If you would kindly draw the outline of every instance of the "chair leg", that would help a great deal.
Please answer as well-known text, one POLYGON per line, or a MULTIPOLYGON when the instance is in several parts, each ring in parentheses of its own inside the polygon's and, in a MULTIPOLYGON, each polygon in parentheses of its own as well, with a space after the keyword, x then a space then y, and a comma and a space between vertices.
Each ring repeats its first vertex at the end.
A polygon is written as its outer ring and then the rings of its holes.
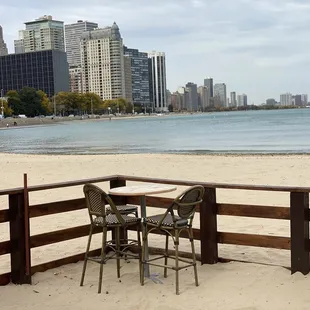
POLYGON ((177 229, 175 232, 175 243, 174 241, 175 247, 175 263, 176 281, 176 294, 179 295, 179 232, 177 229))
POLYGON ((141 281, 142 265, 142 248, 141 244, 140 227, 140 222, 137 226, 137 235, 138 247, 139 263, 139 267, 140 283, 141 281))
MULTIPOLYGON (((164 263, 166 267, 168 263, 168 250, 169 236, 170 235, 166 234, 165 252, 165 258, 164 263)), ((167 278, 167 269, 169 268, 165 267, 164 270, 164 278, 167 278)))
POLYGON ((197 268, 196 257, 194 244, 193 235, 193 231, 191 226, 189 229, 189 234, 191 246, 192 251, 193 263, 194 270, 195 282, 196 286, 198 286, 199 285, 198 280, 198 275, 197 268))
POLYGON ((116 253, 117 269, 117 277, 120 278, 120 228, 118 225, 116 228, 116 253))
POLYGON ((88 259, 88 255, 90 247, 92 237, 92 233, 93 229, 92 225, 90 225, 90 230, 89 234, 88 241, 85 254, 83 266, 82 275, 81 277, 80 286, 83 286, 84 280, 86 269, 88 259))
POLYGON ((147 228, 145 224, 143 222, 142 235, 142 256, 141 273, 141 283, 142 287, 144 285, 145 271, 145 263, 146 265, 145 258, 145 248, 147 245, 147 228))
POLYGON ((103 270, 103 265, 105 261, 106 252, 105 251, 106 246, 107 232, 107 228, 105 227, 103 228, 102 237, 102 245, 101 249, 100 264, 99 282, 98 289, 98 293, 101 293, 102 284, 103 270))

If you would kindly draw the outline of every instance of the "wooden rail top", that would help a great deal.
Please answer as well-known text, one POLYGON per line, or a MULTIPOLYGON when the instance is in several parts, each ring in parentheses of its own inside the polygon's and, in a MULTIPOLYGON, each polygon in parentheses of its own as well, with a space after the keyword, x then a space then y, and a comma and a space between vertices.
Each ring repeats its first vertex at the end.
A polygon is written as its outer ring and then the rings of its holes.
MULTIPOLYGON (((239 184, 219 183, 215 183, 196 181, 190 181, 167 179, 134 176, 120 175, 111 175, 109 176, 71 181, 38 185, 28 187, 28 191, 32 192, 52 189, 69 187, 82 185, 88 183, 96 183, 109 181, 114 180, 123 180, 139 182, 157 183, 184 186, 188 186, 201 185, 208 188, 235 189, 241 190, 264 191, 291 192, 297 192, 310 193, 310 187, 282 186, 260 185, 239 184)), ((14 194, 23 193, 23 187, 9 189, 0 190, 0 196, 14 194)))

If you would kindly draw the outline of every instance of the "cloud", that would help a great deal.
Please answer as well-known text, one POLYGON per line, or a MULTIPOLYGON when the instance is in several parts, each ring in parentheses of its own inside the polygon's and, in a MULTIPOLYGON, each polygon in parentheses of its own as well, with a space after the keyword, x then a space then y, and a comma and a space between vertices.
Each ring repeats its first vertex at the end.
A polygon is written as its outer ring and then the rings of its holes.
POLYGON ((280 92, 307 93, 309 89, 308 80, 310 45, 307 41, 310 33, 310 2, 306 0, 195 0, 120 0, 112 2, 105 0, 72 0, 47 2, 34 0, 15 0, 14 2, 0 5, 0 19, 4 29, 5 39, 12 51, 14 39, 18 38, 18 30, 23 29, 23 22, 34 19, 45 14, 53 15, 55 19, 71 23, 79 19, 98 22, 100 26, 111 25, 115 20, 118 24, 125 44, 145 51, 156 50, 166 52, 167 62, 167 77, 169 90, 173 91, 190 80, 202 85, 205 76, 213 76, 216 82, 226 82, 229 91, 235 91, 248 94, 250 102, 261 103, 268 97, 279 98, 280 92))

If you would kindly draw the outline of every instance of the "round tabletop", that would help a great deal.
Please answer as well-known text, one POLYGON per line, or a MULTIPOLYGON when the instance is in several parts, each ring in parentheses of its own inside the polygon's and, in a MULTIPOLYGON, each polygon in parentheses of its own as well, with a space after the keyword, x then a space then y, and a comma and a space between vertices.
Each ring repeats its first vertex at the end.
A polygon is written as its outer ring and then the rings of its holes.
POLYGON ((176 186, 160 184, 145 184, 143 185, 117 187, 109 190, 109 194, 113 195, 124 196, 140 196, 150 194, 156 194, 169 192, 174 191, 178 188, 176 186))

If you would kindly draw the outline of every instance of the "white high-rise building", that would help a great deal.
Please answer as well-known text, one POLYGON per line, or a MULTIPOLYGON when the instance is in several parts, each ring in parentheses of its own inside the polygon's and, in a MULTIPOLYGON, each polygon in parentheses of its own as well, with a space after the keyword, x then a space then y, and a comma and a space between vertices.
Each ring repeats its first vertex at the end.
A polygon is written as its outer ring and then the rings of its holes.
POLYGON ((292 94, 290 93, 284 93, 286 94, 281 94, 280 97, 280 105, 283 106, 287 106, 292 105, 293 99, 292 94))
POLYGON ((214 85, 214 103, 223 107, 226 107, 227 105, 227 97, 226 84, 224 83, 219 83, 214 85))
POLYGON ((81 52, 80 47, 81 47, 80 43, 82 34, 86 31, 90 31, 95 29, 98 28, 98 24, 93 22, 78 20, 77 23, 69 24, 65 25, 65 43, 68 62, 70 67, 73 66, 80 66, 81 64, 81 52))
POLYGON ((112 27, 106 27, 101 29, 97 29, 83 33, 81 39, 81 49, 82 75, 83 93, 92 92, 97 94, 104 100, 110 99, 125 98, 125 80, 124 65, 123 42, 119 29, 115 21, 112 27))
POLYGON ((152 106, 155 111, 168 111, 167 104, 167 98, 166 75, 166 60, 165 53, 161 52, 151 51, 153 52, 148 53, 149 61, 149 66, 150 100, 152 106))
POLYGON ((240 94, 242 95, 238 95, 237 98, 237 106, 240 107, 246 107, 247 105, 247 95, 245 94, 240 94))
POLYGON ((0 56, 3 56, 8 54, 8 50, 5 42, 4 41, 3 34, 3 30, 1 24, 0 26, 0 56))
POLYGON ((26 30, 19 31, 19 40, 14 40, 15 50, 17 53, 23 52, 29 52, 47 50, 56 50, 65 51, 64 36, 64 29, 62 21, 53 20, 52 16, 48 15, 49 16, 45 15, 39 18, 34 21, 26 22, 26 30))

